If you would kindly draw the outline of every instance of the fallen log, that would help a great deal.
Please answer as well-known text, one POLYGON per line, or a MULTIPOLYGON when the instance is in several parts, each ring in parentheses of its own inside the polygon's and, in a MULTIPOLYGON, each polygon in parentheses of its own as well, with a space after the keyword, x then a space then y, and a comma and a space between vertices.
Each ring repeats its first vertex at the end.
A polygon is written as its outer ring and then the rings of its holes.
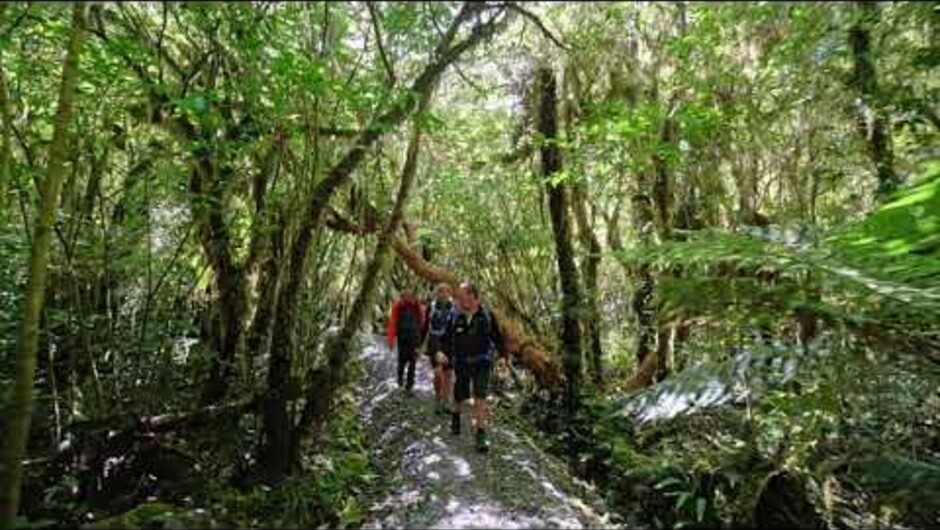
MULTIPOLYGON (((511 317, 497 305, 490 304, 490 309, 502 332, 505 352, 516 357, 522 366, 531 373, 540 387, 550 389, 559 388, 564 381, 564 377, 558 357, 548 350, 536 339, 526 333, 522 324, 511 317)), ((454 273, 425 261, 422 256, 402 239, 398 237, 393 243, 393 247, 398 255, 415 274, 432 283, 445 283, 456 289, 459 285, 460 281, 454 273)))
POLYGON ((647 354, 639 365, 635 369, 633 374, 624 386, 625 391, 630 392, 644 388, 652 384, 659 365, 658 360, 658 353, 655 348, 647 354))
POLYGON ((76 434, 74 442, 68 441, 64 442, 53 452, 42 457, 26 460, 23 464, 35 466, 65 461, 76 453, 81 452, 91 439, 104 437, 113 444, 120 443, 138 436, 180 430, 190 426, 223 419, 234 415, 240 416, 258 408, 261 402, 259 398, 250 399, 223 405, 211 405, 192 411, 145 416, 116 415, 101 419, 74 422, 66 427, 66 431, 76 434))

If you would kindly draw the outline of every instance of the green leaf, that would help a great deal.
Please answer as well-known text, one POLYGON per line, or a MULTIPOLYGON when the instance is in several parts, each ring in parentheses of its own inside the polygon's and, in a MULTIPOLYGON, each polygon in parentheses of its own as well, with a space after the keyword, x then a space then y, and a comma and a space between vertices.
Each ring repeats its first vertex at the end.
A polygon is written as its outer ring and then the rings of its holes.
POLYGON ((671 485, 679 484, 682 482, 678 478, 674 477, 669 477, 654 485, 654 489, 659 490, 671 485))
POLYGON ((676 510, 681 510, 684 505, 693 497, 693 493, 689 491, 686 491, 681 493, 678 497, 676 505, 676 510))

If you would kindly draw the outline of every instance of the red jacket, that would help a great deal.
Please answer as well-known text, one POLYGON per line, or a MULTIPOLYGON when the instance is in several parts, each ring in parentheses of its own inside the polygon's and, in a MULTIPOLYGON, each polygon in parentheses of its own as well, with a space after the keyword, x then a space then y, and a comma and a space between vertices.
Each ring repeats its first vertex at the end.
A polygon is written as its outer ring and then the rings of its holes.
POLYGON ((413 311, 419 323, 419 328, 423 330, 425 326, 424 319, 424 307, 419 301, 411 302, 406 302, 400 299, 391 306, 391 313, 387 327, 387 338, 389 349, 394 348, 397 331, 397 325, 400 314, 402 310, 406 310, 413 311))

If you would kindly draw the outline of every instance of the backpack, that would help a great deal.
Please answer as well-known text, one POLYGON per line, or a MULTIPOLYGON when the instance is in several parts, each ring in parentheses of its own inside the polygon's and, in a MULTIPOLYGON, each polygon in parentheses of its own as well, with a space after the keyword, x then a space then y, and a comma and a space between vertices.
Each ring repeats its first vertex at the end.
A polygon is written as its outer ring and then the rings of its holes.
POLYGON ((413 307, 404 304, 400 306, 396 329, 396 333, 400 340, 411 342, 417 342, 421 333, 419 317, 413 307))
POLYGON ((441 336, 445 333, 448 323, 453 305, 451 302, 447 302, 441 305, 437 300, 433 300, 429 321, 429 330, 431 335, 436 336, 441 336))
MULTIPOLYGON (((479 310, 483 313, 484 319, 484 332, 488 339, 492 332, 492 316, 487 307, 481 305, 479 310)), ((456 319, 460 316, 461 312, 455 305, 450 311, 448 316, 447 323, 448 326, 452 326, 456 325, 456 319)), ((497 345, 492 342, 492 340, 489 340, 489 347, 487 352, 482 358, 490 358, 493 352, 497 349, 497 345)))

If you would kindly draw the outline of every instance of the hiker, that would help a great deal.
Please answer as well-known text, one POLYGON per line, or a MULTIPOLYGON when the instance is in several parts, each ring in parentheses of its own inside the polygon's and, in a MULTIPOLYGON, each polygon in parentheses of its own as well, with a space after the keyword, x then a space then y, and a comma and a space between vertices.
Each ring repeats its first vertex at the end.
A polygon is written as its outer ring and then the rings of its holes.
POLYGON ((436 398, 435 409, 435 414, 442 415, 448 406, 453 373, 453 368, 443 354, 442 341, 453 306, 450 287, 443 283, 437 286, 435 299, 429 303, 426 315, 424 320, 426 328, 427 342, 425 352, 429 359, 433 374, 433 384, 436 398))
POLYGON ((423 316, 424 312, 422 306, 411 289, 404 288, 398 300, 393 303, 387 329, 387 337, 389 348, 393 350, 397 338, 398 358, 397 380, 399 387, 404 386, 409 393, 414 386, 415 365, 417 349, 422 342, 423 316), (406 368, 407 370, 407 382, 403 381, 406 368))
POLYGON ((487 431, 489 420, 489 405, 487 400, 493 361, 494 350, 504 351, 502 336, 497 324, 490 311, 481 304, 478 291, 472 283, 465 281, 460 286, 457 292, 457 307, 451 313, 443 341, 444 353, 455 371, 454 399, 457 405, 452 412, 451 432, 455 435, 461 434, 460 414, 468 409, 467 403, 472 396, 471 419, 476 428, 476 447, 481 453, 489 450, 487 431))

